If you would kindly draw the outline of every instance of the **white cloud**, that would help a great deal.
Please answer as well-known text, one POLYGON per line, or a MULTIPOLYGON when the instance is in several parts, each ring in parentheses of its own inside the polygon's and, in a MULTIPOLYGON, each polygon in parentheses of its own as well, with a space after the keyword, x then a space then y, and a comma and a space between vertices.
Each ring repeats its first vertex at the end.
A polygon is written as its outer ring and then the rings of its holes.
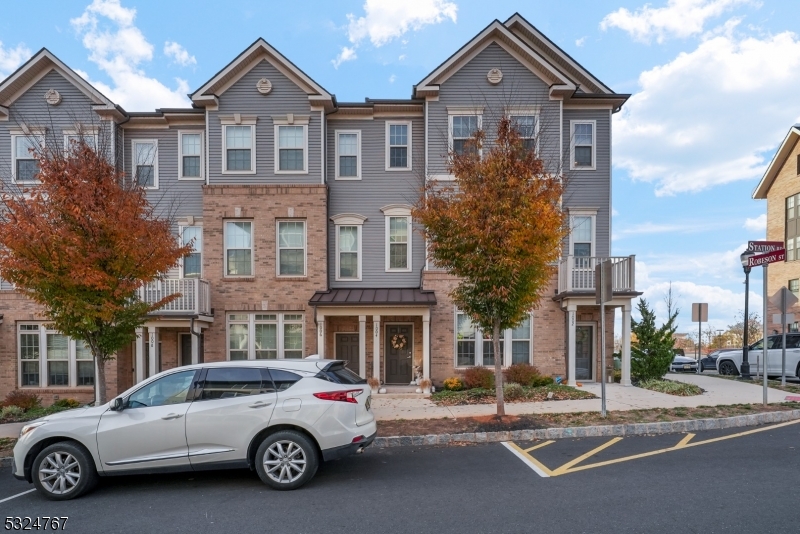
POLYGON ((399 61, 403 61, 406 57, 406 55, 405 54, 401 54, 398 58, 399 61))
POLYGON ((458 6, 454 3, 444 0, 409 0, 402 2, 394 0, 366 0, 363 7, 366 15, 358 18, 352 14, 348 14, 348 35, 350 42, 356 45, 368 37, 374 46, 379 47, 405 34, 410 30, 416 31, 427 25, 440 23, 448 19, 456 22, 458 6))
POLYGON ((10 74, 25 61, 29 59, 32 55, 32 53, 22 42, 13 48, 5 48, 0 40, 0 79, 4 78, 10 74))
POLYGON ((747 229, 748 231, 765 233, 767 220, 766 214, 762 214, 755 218, 747 218, 744 223, 743 228, 747 229))
POLYGON ((396 80, 396 75, 392 74, 389 78, 389 83, 394 83, 396 80))
POLYGON ((176 89, 170 89, 155 78, 148 77, 139 65, 152 60, 154 48, 134 24, 136 10, 123 7, 118 0, 94 0, 85 10, 81 16, 70 20, 71 24, 81 38, 83 44, 90 52, 89 59, 111 78, 112 85, 96 81, 90 82, 113 101, 129 110, 149 110, 162 107, 184 107, 189 103, 186 95, 189 86, 185 80, 176 79, 176 89))
POLYGON ((740 180, 753 180, 761 176, 776 145, 784 136, 787 127, 800 117, 800 101, 796 97, 796 88, 800 83, 800 38, 790 31, 761 38, 735 36, 733 22, 723 33, 704 40, 694 51, 680 54, 671 62, 642 73, 639 79, 641 91, 632 96, 621 112, 614 117, 614 152, 616 165, 628 170, 632 179, 656 183, 656 195, 670 195, 682 192, 696 192, 717 185, 740 180))
POLYGON ((584 36, 575 41, 575 45, 578 47, 582 47, 584 45, 587 38, 588 37, 584 36))
POLYGON ((357 58, 357 55, 354 48, 348 47, 344 46, 346 47, 342 47, 342 50, 335 60, 331 60, 333 64, 336 69, 344 62, 354 60, 357 58))
POLYGON ((189 54, 187 50, 177 42, 167 41, 165 43, 163 52, 168 57, 172 58, 174 62, 182 66, 185 66, 197 63, 195 56, 189 54))
POLYGON ((600 23, 600 29, 618 28, 628 33, 633 39, 643 42, 650 42, 654 37, 659 44, 670 37, 685 38, 702 33, 707 20, 719 16, 724 12, 742 4, 751 3, 751 0, 669 0, 666 7, 654 8, 649 3, 633 12, 626 8, 622 8, 605 16, 600 23))
POLYGON ((614 216, 619 216, 619 211, 614 208, 612 208, 611 215, 614 216))

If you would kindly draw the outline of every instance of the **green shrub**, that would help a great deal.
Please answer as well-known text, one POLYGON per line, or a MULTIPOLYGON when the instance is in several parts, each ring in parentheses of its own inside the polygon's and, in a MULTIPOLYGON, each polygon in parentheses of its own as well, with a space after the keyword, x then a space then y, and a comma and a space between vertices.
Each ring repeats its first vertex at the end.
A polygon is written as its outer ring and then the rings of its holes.
POLYGON ((517 364, 513 364, 504 371, 504 376, 507 383, 514 383, 522 385, 530 385, 535 378, 541 376, 537 368, 527 363, 521 363, 517 364))
POLYGON ((460 391, 464 388, 463 383, 460 378, 456 377, 452 377, 445 379, 443 383, 443 387, 445 391, 460 391))
POLYGON ((488 389, 495 389, 495 379, 493 370, 486 367, 472 367, 467 369, 465 373, 464 384, 468 390, 477 388, 488 389))
POLYGON ((661 379, 650 379, 639 382, 639 387, 650 390, 677 396, 691 396, 700 394, 704 391, 699 387, 693 384, 661 379))
POLYGON ((540 387, 549 385, 554 384, 554 380, 552 377, 544 375, 538 375, 532 379, 529 385, 532 387, 540 387))
POLYGON ((25 411, 41 407, 41 400, 35 393, 18 390, 14 390, 8 393, 2 405, 5 407, 16 406, 25 411))
POLYGON ((81 407, 81 403, 75 399, 69 398, 61 399, 53 403, 53 406, 60 408, 65 408, 69 409, 81 407))
POLYGON ((505 384, 503 388, 505 400, 511 401, 519 399, 525 397, 525 390, 519 383, 510 382, 505 384))
POLYGON ((674 341, 672 337, 676 330, 676 320, 678 312, 670 307, 666 323, 657 328, 655 312, 649 308, 647 301, 640 298, 637 305, 637 309, 641 317, 641 321, 630 320, 632 333, 636 335, 636 341, 631 344, 631 374, 633 378, 642 381, 662 378, 668 371, 675 354, 673 348, 674 341))
POLYGON ((23 415, 24 411, 23 409, 19 407, 14 405, 3 407, 0 411, 0 419, 10 418, 13 417, 17 417, 23 415))

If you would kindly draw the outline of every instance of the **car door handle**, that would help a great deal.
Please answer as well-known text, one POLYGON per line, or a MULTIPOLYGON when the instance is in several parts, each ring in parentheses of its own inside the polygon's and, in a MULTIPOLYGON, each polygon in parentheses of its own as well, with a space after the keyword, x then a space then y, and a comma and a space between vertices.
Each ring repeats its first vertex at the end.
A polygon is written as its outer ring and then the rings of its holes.
POLYGON ((260 401, 253 404, 249 405, 250 408, 260 408, 268 406, 272 404, 273 403, 269 402, 260 401))
POLYGON ((166 420, 177 419, 183 416, 183 414, 181 414, 171 413, 167 415, 162 417, 163 420, 166 420))

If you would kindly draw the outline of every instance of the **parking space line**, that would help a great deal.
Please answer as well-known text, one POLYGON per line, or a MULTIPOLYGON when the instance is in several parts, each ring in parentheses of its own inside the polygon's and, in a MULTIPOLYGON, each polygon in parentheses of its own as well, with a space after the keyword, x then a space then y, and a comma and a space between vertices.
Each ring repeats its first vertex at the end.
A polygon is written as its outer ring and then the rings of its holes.
POLYGON ((527 453, 540 448, 555 442, 553 440, 549 440, 529 448, 523 450, 522 452, 527 453))
MULTIPOLYGON (((527 454, 513 442, 502 442, 503 445, 541 477, 546 478, 550 477, 552 473, 549 469, 540 462, 531 456, 527 454)), ((552 442, 541 444, 543 446, 552 442)))
POLYGON ((36 491, 36 489, 34 488, 12 496, 0 500, 0 503, 3 503, 32 492, 36 491))
POLYGON ((608 442, 570 461, 553 471, 554 475, 555 476, 563 474, 569 471, 571 467, 579 463, 622 440, 623 438, 619 437, 615 437, 608 442))
POLYGON ((676 449, 685 447, 695 436, 696 435, 692 433, 688 433, 678 444, 676 444, 674 448, 676 449))

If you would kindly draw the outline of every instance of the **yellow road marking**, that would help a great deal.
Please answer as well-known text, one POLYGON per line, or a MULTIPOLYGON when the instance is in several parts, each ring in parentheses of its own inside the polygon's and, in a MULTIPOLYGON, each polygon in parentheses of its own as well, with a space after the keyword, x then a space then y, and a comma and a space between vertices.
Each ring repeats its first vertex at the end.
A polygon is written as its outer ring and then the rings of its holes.
POLYGON ((612 439, 608 442, 570 461, 553 471, 553 476, 557 476, 568 472, 574 465, 578 464, 597 453, 624 439, 620 437, 617 437, 612 439))
POLYGON ((536 466, 546 476, 551 477, 628 461, 688 448, 727 440, 754 434, 800 423, 800 419, 796 420, 773 425, 701 441, 690 442, 697 435, 690 433, 683 437, 675 446, 615 459, 583 465, 577 465, 591 456, 607 448, 623 439, 618 437, 578 457, 555 469, 551 470, 528 453, 555 442, 548 441, 524 450, 512 442, 503 442, 507 447, 531 464, 536 466))

